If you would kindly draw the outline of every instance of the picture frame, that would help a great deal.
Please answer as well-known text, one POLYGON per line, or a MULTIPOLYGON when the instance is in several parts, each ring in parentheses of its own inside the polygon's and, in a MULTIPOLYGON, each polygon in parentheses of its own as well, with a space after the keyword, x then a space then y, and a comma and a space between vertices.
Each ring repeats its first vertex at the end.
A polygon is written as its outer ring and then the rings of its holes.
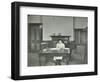
MULTIPOLYGON (((98 22, 97 19, 98 15, 97 14, 98 12, 97 7, 93 6, 89 6, 71 5, 54 4, 44 3, 40 3, 22 2, 12 2, 11 7, 11 41, 11 78, 15 80, 35 79, 48 78, 53 78, 66 77, 83 76, 93 75, 97 75, 97 68, 98 70, 97 61, 98 57, 97 56, 97 44, 98 46, 97 39, 97 26, 98 22), (73 16, 75 15, 76 17, 80 14, 76 15, 76 13, 81 13, 81 12, 86 16, 88 16, 88 29, 89 29, 88 34, 88 38, 91 40, 88 40, 88 43, 92 43, 89 45, 88 44, 88 53, 92 53, 94 55, 88 56, 88 62, 94 61, 91 63, 93 64, 89 63, 86 65, 90 64, 90 66, 91 68, 86 71, 87 70, 82 71, 85 65, 70 65, 75 67, 73 68, 70 68, 70 66, 67 66, 67 69, 66 66, 62 68, 62 66, 60 67, 61 66, 54 67, 56 66, 50 67, 52 66, 48 67, 49 66, 37 67, 39 68, 32 66, 34 67, 31 67, 23 68, 24 64, 22 61, 23 59, 23 62, 25 57, 27 58, 26 50, 24 50, 26 44, 24 43, 26 42, 21 42, 21 40, 26 39, 22 38, 27 36, 27 34, 26 34, 23 36, 21 36, 23 31, 24 30, 24 32, 27 31, 27 27, 25 31, 25 29, 23 29, 24 25, 25 27, 29 26, 27 24, 27 19, 30 20, 26 15, 30 16, 32 13, 36 15, 37 12, 39 16, 40 15, 51 15, 53 16, 57 14, 57 12, 60 16, 59 12, 63 11, 62 12, 62 15, 66 16, 66 14, 64 13, 68 12, 67 15, 68 16, 73 16), (94 37, 93 39, 90 35, 92 34, 94 37), (62 69, 62 70, 58 70, 56 73, 56 69, 62 69), (25 52, 26 56, 24 57, 24 53, 22 52, 25 52), (55 71, 51 73, 48 72, 54 71, 53 70, 53 68, 55 71), (76 68, 78 68, 81 70, 76 70, 76 68), (21 45, 22 44, 25 46, 21 47, 21 45), (90 28, 94 30, 90 31, 90 28), (93 46, 89 46, 92 44, 94 45, 93 46), (27 68, 30 68, 31 70, 28 69, 28 71, 27 68), (23 13, 27 13, 28 14, 23 14, 23 13), (33 69, 36 71, 30 71, 33 70, 33 69), (73 72, 73 69, 74 69, 75 72, 73 72), (62 72, 61 71, 63 70, 66 70, 62 72), (23 71, 23 74, 20 73, 23 71), (24 16, 25 16, 25 20, 24 20, 24 16), (89 18, 93 18, 92 20, 89 18), (26 69, 25 71, 22 70, 26 69), (39 72, 40 72, 42 73, 39 74, 39 72), (90 14, 91 17, 89 17, 90 14), (93 52, 91 51, 92 49, 93 51, 93 52), (23 21, 25 22, 24 24, 23 21), (44 14, 45 12, 46 14, 44 14), (21 55, 22 53, 23 55, 21 55), (38 73, 36 73, 37 71, 38 73), (24 74, 25 72, 25 76, 24 74), (46 12, 47 10, 47 13, 46 12), (53 12, 54 11, 56 12, 53 12), (85 12, 87 13, 84 13, 85 12), (74 14, 71 14, 72 13, 74 14), (94 24, 91 24, 92 23, 94 24), (79 67, 80 66, 82 67, 79 67), (21 69, 22 68, 24 69, 21 69)), ((39 23, 40 27, 43 24, 39 23)), ((56 16, 54 20, 56 20, 57 17, 56 16)), ((46 35, 45 33, 44 35, 46 35)), ((61 35, 60 33, 59 35, 61 35)), ((36 22, 36 19, 35 20, 36 22)))

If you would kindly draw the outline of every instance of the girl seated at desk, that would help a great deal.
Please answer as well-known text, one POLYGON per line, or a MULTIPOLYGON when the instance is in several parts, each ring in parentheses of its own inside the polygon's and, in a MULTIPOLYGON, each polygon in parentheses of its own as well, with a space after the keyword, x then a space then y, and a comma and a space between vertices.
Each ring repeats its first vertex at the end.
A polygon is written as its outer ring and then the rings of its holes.
POLYGON ((56 48, 60 49, 64 49, 65 48, 65 44, 61 41, 63 40, 59 40, 57 44, 56 43, 56 48))
MULTIPOLYGON (((56 65, 61 65, 61 62, 63 58, 63 56, 54 56, 53 60, 55 61, 56 65)), ((60 50, 61 49, 65 49, 65 44, 61 41, 63 40, 58 40, 58 44, 57 42, 56 47, 57 48, 60 50)))

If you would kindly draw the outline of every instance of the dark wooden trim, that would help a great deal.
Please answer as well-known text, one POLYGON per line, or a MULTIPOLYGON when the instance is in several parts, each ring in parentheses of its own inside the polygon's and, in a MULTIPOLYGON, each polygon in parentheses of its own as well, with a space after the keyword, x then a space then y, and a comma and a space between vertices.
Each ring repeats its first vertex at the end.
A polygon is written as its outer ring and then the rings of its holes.
POLYGON ((12 16, 12 22, 11 20, 12 25, 12 29, 11 34, 12 35, 11 40, 12 41, 11 46, 12 46, 11 49, 12 52, 11 53, 12 58, 10 59, 12 59, 11 62, 12 63, 11 68, 12 68, 11 73, 12 73, 11 78, 15 80, 19 78, 20 72, 19 68, 20 66, 19 67, 20 63, 20 59, 19 54, 20 56, 19 52, 20 54, 20 49, 19 45, 21 44, 19 42, 20 38, 19 34, 20 35, 19 27, 20 29, 19 24, 20 26, 19 21, 20 23, 19 17, 20 19, 19 12, 19 6, 18 6, 14 3, 12 3, 12 8, 11 6, 12 10, 11 12, 12 14, 11 18, 12 16))
POLYGON ((35 7, 40 7, 51 8, 55 8, 68 9, 77 9, 81 10, 79 9, 86 10, 94 10, 98 7, 94 6, 88 6, 74 5, 70 5, 66 4, 68 5, 64 4, 63 5, 61 4, 56 4, 42 3, 37 3, 33 2, 35 3, 27 2, 20 2, 14 1, 16 2, 12 2, 18 5, 16 6, 22 6, 35 7))
POLYGON ((94 17, 94 52, 95 56, 94 57, 94 65, 95 63, 94 68, 95 74, 98 74, 98 8, 96 6, 94 17))

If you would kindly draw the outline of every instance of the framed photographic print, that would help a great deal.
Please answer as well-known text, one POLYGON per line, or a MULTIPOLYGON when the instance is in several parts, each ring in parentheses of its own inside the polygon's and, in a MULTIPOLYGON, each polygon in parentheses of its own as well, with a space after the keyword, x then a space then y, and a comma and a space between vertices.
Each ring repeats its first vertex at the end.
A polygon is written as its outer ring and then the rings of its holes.
POLYGON ((12 59, 11 74, 11 78, 15 80, 30 79, 50 78, 65 77, 80 76, 93 75, 97 75, 97 7, 91 6, 85 6, 71 5, 51 4, 40 3, 20 2, 13 2, 12 5, 12 35, 12 59))

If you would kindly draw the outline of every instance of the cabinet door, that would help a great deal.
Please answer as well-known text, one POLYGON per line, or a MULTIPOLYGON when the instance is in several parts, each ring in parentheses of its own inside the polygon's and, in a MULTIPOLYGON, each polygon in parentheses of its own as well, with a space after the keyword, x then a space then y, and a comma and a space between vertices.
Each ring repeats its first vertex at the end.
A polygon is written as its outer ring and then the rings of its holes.
POLYGON ((40 24, 29 24, 28 29, 28 50, 32 52, 36 52, 40 50, 41 49, 40 46, 41 48, 40 44, 42 40, 42 29, 40 24))
POLYGON ((75 31, 75 40, 76 44, 86 44, 87 42, 87 30, 81 29, 80 30, 78 29, 76 30, 75 31))
POLYGON ((82 31, 81 34, 81 38, 80 36, 81 40, 81 44, 87 44, 87 32, 86 31, 82 31))
POLYGON ((75 40, 76 44, 80 44, 80 31, 79 30, 75 30, 75 40))

